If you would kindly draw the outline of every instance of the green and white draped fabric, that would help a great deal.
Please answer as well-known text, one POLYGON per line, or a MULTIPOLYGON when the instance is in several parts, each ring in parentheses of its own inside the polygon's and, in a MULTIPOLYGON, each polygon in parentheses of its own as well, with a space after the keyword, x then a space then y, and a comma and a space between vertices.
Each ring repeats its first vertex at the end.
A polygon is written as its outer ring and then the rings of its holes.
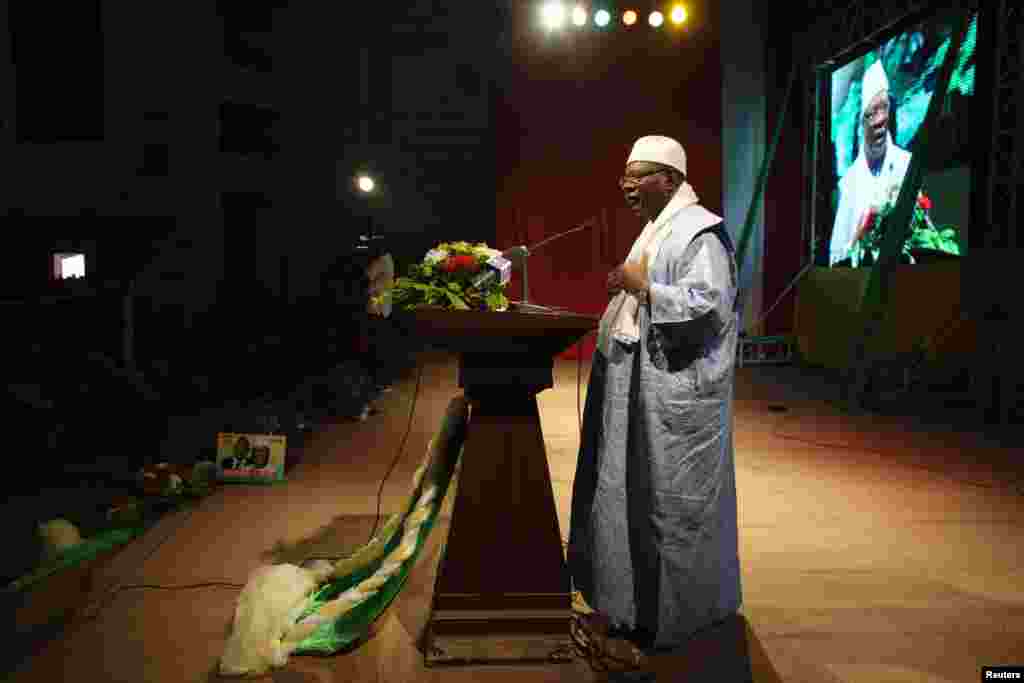
POLYGON ((375 537, 352 556, 334 563, 321 562, 307 569, 288 564, 256 569, 239 598, 232 631, 220 663, 221 675, 259 675, 285 664, 291 654, 332 654, 350 647, 365 637, 373 623, 401 591, 431 531, 461 454, 468 417, 468 402, 462 395, 451 401, 439 432, 429 445, 427 456, 415 473, 408 501, 401 512, 391 516, 375 537))

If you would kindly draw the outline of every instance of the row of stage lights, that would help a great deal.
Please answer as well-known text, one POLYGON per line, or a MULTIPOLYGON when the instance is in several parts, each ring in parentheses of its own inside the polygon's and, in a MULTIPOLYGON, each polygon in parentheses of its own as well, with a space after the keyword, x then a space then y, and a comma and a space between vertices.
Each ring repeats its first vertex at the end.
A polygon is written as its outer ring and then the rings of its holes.
MULTIPOLYGON (((563 3, 558 0, 549 0, 540 7, 541 22, 546 30, 553 31, 561 29, 568 23, 580 28, 586 26, 591 18, 586 8, 581 5, 575 5, 569 12, 563 3)), ((593 12, 592 21, 598 28, 605 28, 611 23, 612 17, 611 11, 601 7, 593 12)), ((669 21, 676 26, 682 25, 687 20, 687 12, 684 6, 676 3, 669 12, 669 21)), ((627 27, 635 25, 640 17, 635 9, 626 9, 621 15, 621 21, 627 27)), ((649 25, 655 28, 661 27, 665 22, 665 15, 657 9, 649 13, 647 20, 649 25)))

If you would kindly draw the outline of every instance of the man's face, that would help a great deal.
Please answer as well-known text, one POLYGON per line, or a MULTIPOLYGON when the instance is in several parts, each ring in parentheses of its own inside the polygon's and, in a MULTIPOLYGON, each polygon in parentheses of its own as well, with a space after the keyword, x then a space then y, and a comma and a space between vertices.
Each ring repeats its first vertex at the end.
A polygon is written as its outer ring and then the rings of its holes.
POLYGON ((669 199, 671 190, 669 176, 665 167, 651 162, 636 161, 627 165, 624 175, 620 180, 620 187, 624 194, 627 205, 641 218, 648 221, 655 219, 669 199))
POLYGON ((862 125, 864 134, 864 150, 868 161, 876 161, 884 157, 890 113, 888 95, 888 91, 882 91, 874 96, 870 101, 863 115, 862 125))

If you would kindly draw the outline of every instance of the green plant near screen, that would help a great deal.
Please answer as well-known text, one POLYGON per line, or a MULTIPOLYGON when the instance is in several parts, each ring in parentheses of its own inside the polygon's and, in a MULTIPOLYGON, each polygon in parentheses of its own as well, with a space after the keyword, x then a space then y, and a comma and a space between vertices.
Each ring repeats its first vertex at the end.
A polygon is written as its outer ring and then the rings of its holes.
MULTIPOLYGON (((931 219, 929 213, 932 206, 930 198, 921 191, 913 210, 910 235, 903 245, 902 254, 913 264, 912 249, 929 249, 957 256, 961 255, 959 231, 955 226, 936 226, 931 219)), ((863 238, 857 241, 851 250, 851 261, 853 265, 868 265, 877 261, 884 235, 881 229, 884 219, 892 210, 895 198, 891 197, 869 219, 872 223, 863 238)))

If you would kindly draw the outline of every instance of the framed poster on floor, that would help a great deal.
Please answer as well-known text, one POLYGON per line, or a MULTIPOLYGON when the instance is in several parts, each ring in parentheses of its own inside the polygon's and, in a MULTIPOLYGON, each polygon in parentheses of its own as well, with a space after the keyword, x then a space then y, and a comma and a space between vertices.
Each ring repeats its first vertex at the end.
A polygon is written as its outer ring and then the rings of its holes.
POLYGON ((286 445, 286 435, 231 433, 221 433, 217 434, 217 469, 219 481, 226 482, 255 483, 272 483, 284 480, 286 445))

